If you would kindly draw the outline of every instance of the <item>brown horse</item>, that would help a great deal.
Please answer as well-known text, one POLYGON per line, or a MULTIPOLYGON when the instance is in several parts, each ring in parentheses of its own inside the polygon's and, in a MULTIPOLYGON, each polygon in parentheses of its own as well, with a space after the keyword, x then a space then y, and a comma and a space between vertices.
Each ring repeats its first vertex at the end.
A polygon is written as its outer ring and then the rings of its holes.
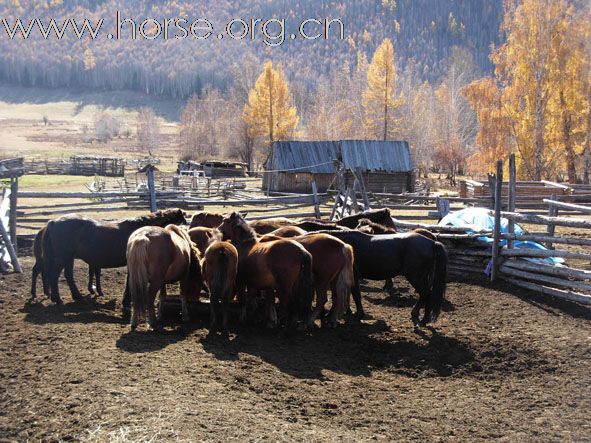
POLYGON ((256 220, 248 222, 249 225, 257 234, 262 235, 268 234, 282 227, 286 226, 290 226, 294 224, 294 221, 283 217, 275 217, 277 218, 272 218, 260 220, 256 220))
POLYGON ((397 233, 396 228, 391 227, 376 223, 366 218, 363 218, 358 221, 356 228, 358 231, 373 235, 376 234, 392 234, 397 233))
MULTIPOLYGON (((189 321, 187 302, 187 296, 200 293, 202 281, 198 251, 191 241, 187 233, 176 225, 169 225, 164 228, 156 226, 145 226, 133 232, 128 241, 127 248, 128 280, 128 287, 131 299, 132 312, 130 325, 132 331, 136 328, 142 315, 147 309, 147 317, 150 328, 155 329, 157 318, 154 311, 154 302, 156 294, 166 283, 180 282, 180 294, 182 309, 182 321, 189 321)), ((163 295, 161 291, 158 315, 158 320, 161 316, 163 301, 163 295)))
MULTIPOLYGON (((58 278, 63 269, 74 300, 80 299, 81 295, 73 279, 73 266, 75 257, 84 260, 95 273, 102 268, 110 268, 126 266, 126 249, 129 236, 137 229, 144 226, 165 226, 169 224, 186 224, 185 215, 181 209, 170 209, 135 218, 127 219, 117 222, 99 221, 73 214, 50 221, 47 225, 45 234, 43 238, 43 256, 46 273, 50 287, 50 293, 51 300, 57 303, 61 303, 58 286, 58 278)), ((129 299, 125 296, 124 305, 128 305, 129 299)), ((97 289, 100 289, 100 277, 97 281, 97 289)))
POLYGON ((223 219, 223 215, 222 214, 203 212, 196 212, 192 217, 189 228, 200 227, 215 228, 221 224, 223 219))
POLYGON ((286 226, 276 229, 267 235, 275 236, 281 238, 289 238, 298 236, 306 234, 306 231, 296 226, 286 226))
POLYGON ((222 325, 223 332, 227 329, 228 306, 233 296, 238 268, 238 253, 236 249, 230 242, 224 241, 214 240, 207 248, 200 262, 204 281, 209 290, 210 298, 210 329, 214 331, 217 327, 218 310, 221 303, 222 325))
MULTIPOLYGON (((290 238, 301 244, 312 256, 312 266, 316 296, 316 304, 309 322, 310 327, 324 310, 327 299, 327 292, 330 287, 332 293, 332 305, 329 316, 328 325, 335 328, 339 320, 343 317, 351 288, 354 282, 354 262, 353 247, 327 234, 320 234, 310 233, 290 238)), ((261 242, 274 240, 281 237, 278 235, 268 234, 260 239, 261 242)), ((289 235, 288 230, 283 231, 289 235)))
POLYGON ((364 218, 376 223, 386 226, 391 227, 395 227, 394 222, 392 219, 389 209, 385 208, 377 210, 370 210, 357 214, 345 217, 340 220, 336 222, 337 225, 347 227, 353 230, 357 225, 360 219, 364 218))
POLYGON ((267 305, 269 320, 272 325, 277 324, 277 315, 275 311, 275 300, 274 289, 278 293, 281 311, 285 313, 288 328, 293 327, 299 318, 307 323, 309 319, 313 295, 312 257, 299 243, 285 239, 260 243, 253 228, 249 226, 240 213, 235 212, 225 217, 219 228, 225 239, 230 239, 237 250, 239 258, 237 282, 237 292, 242 308, 241 320, 246 318, 247 301, 245 297, 245 288, 258 291, 265 290, 267 294, 267 305))
POLYGON ((188 234, 191 239, 195 244, 203 257, 206 250, 210 243, 217 240, 221 240, 222 236, 221 232, 214 228, 200 227, 196 227, 189 229, 188 234))

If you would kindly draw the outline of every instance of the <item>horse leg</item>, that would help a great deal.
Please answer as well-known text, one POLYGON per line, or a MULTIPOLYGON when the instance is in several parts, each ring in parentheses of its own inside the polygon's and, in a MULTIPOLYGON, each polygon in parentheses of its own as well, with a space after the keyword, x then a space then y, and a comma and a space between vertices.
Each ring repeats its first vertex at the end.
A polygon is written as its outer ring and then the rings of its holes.
POLYGON ((222 320, 222 329, 223 331, 227 331, 228 316, 228 310, 230 302, 230 300, 232 296, 232 292, 231 288, 227 288, 226 287, 225 292, 222 296, 221 304, 222 320))
POLYGON ((42 268, 39 263, 40 262, 36 261, 32 269, 32 273, 31 292, 31 297, 32 299, 36 298, 36 281, 39 274, 40 273, 42 273, 42 268))
MULTIPOLYGON (((189 322, 189 317, 187 300, 187 296, 189 284, 186 280, 180 280, 180 294, 181 302, 182 322, 189 322)), ((161 303, 162 301, 162 290, 161 292, 161 303)))
MULTIPOLYGON (((308 323, 308 327, 310 328, 314 327, 315 320, 325 313, 325 305, 327 301, 327 290, 326 286, 322 285, 316 287, 316 304, 313 310, 308 323)), ((322 317, 322 321, 324 320, 322 317)))
POLYGON ((166 284, 163 284, 160 289, 160 295, 158 305, 157 314, 157 321, 161 321, 163 313, 163 304, 167 297, 166 284))
POLYGON ((95 293, 95 287, 93 284, 93 278, 95 274, 95 270, 93 266, 89 265, 88 270, 88 283, 87 287, 89 294, 94 295, 95 293))
POLYGON ((264 291, 265 297, 266 317, 267 321, 266 328, 276 328, 279 324, 277 311, 275 303, 275 290, 268 290, 264 291))
POLYGON ((105 296, 104 295, 101 284, 101 268, 97 267, 96 269, 95 267, 95 278, 97 295, 101 297, 105 296))
POLYGON ((64 269, 64 274, 67 282, 70 289, 73 300, 78 301, 82 299, 82 296, 75 283, 73 276, 73 271, 74 259, 72 258, 66 262, 64 269))
POLYGON ((429 277, 428 275, 405 275, 410 284, 415 288, 419 295, 419 299, 415 304, 411 312, 411 319, 415 327, 426 324, 425 321, 430 321, 431 313, 430 300, 429 277), (424 307, 425 309, 425 314, 423 320, 419 322, 420 309, 424 307), (428 309, 429 313, 426 313, 428 309))
MULTIPOLYGON (((161 289, 161 285, 157 285, 150 283, 148 289, 147 312, 147 317, 149 328, 153 331, 158 330, 158 322, 156 316, 154 304, 157 293, 161 289)), ((162 297, 159 302, 162 303, 162 297)))
POLYGON ((362 319, 365 317, 365 313, 361 302, 361 293, 360 288, 359 281, 356 277, 355 280, 351 290, 356 307, 356 315, 358 319, 362 319))
POLYGON ((129 274, 127 274, 126 278, 126 282, 125 286, 123 299, 122 304, 122 316, 125 321, 128 319, 131 311, 131 299, 129 289, 129 274))
POLYGON ((63 268, 63 264, 61 263, 58 264, 54 263, 48 269, 46 268, 47 277, 50 288, 50 297, 51 301, 57 304, 62 304, 63 302, 59 294, 59 287, 58 285, 59 277, 63 268))

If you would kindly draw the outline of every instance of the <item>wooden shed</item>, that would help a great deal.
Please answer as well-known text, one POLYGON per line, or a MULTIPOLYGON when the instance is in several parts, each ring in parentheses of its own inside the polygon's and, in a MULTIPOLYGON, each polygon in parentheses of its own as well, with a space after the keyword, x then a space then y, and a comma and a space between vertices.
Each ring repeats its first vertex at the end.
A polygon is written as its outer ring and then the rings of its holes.
POLYGON ((343 141, 290 141, 274 142, 270 156, 265 163, 265 171, 262 188, 273 191, 309 193, 311 189, 311 182, 315 180, 319 191, 324 192, 334 181, 337 161, 342 163, 347 172, 345 176, 346 185, 353 186, 353 171, 361 167, 367 191, 393 193, 412 192, 414 188, 414 173, 408 143, 403 141, 345 140, 343 141))

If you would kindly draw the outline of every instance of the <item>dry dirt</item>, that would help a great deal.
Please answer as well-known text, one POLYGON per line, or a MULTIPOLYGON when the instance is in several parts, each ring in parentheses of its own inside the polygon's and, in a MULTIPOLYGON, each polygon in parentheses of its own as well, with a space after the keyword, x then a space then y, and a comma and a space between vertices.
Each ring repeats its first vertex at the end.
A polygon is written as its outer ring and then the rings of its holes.
MULTIPOLYGON (((289 339, 279 333, 251 328, 234 327, 228 337, 209 336, 205 317, 182 326, 173 314, 161 333, 142 331, 130 334, 119 313, 124 270, 104 270, 105 299, 74 304, 61 283, 65 306, 52 306, 43 296, 40 303, 27 304, 32 258, 23 256, 25 274, 0 277, 0 441, 8 441, 282 441, 591 441, 591 426, 587 418, 591 405, 591 309, 527 294, 502 286, 488 288, 473 284, 450 282, 444 313, 434 329, 413 330, 409 318, 413 295, 404 283, 402 296, 390 301, 376 287, 366 287, 364 303, 370 318, 360 323, 350 323, 333 330, 318 330, 289 339)), ((85 276, 84 267, 77 263, 77 280, 82 289, 85 276)))

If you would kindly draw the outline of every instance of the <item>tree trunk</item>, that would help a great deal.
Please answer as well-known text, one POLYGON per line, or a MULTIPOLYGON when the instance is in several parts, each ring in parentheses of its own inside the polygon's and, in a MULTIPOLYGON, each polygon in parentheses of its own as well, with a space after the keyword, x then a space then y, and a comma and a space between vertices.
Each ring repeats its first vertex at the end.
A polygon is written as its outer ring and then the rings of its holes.
POLYGON ((567 159, 567 170, 569 183, 576 183, 576 177, 575 154, 571 136, 571 116, 567 108, 567 104, 562 89, 560 92, 560 102, 562 110, 562 119, 563 141, 567 159))
POLYGON ((535 97, 534 134, 534 175, 533 179, 536 181, 540 181, 542 179, 543 159, 544 140, 543 113, 541 101, 542 101, 541 94, 541 85, 538 84, 535 97))
MULTIPOLYGON (((583 181, 586 185, 590 183, 591 163, 591 111, 588 111, 588 115, 585 134, 584 151, 583 153, 584 157, 584 166, 583 181)), ((588 87, 588 103, 591 104, 591 87, 588 87)))

